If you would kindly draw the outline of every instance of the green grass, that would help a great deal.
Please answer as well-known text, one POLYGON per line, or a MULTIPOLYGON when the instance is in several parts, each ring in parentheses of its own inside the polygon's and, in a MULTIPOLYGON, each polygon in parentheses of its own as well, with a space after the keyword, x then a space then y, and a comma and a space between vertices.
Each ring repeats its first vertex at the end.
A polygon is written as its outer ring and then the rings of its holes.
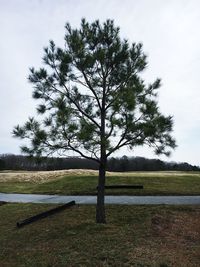
MULTIPOLYGON (((107 189, 106 192, 107 195, 200 195, 200 173, 179 173, 179 175, 172 173, 167 175, 164 173, 161 175, 155 172, 154 174, 137 173, 134 173, 134 175, 130 175, 126 173, 122 176, 109 176, 108 175, 106 185, 117 184, 141 184, 145 187, 143 190, 123 189, 107 189)), ((96 176, 85 176, 66 176, 62 178, 55 180, 48 181, 41 183, 37 183, 13 181, 5 182, 0 182, 0 192, 15 193, 33 193, 48 194, 81 195, 92 195, 96 194, 97 178, 96 176)))
POLYGON ((0 207, 0 267, 41 267, 96 266, 156 266, 177 266, 186 267, 198 266, 200 255, 200 230, 198 226, 200 211, 200 207, 184 206, 171 207, 169 206, 117 206, 109 205, 106 207, 107 215, 107 225, 99 225, 94 223, 95 211, 95 207, 91 205, 85 206, 75 206, 56 215, 51 216, 19 229, 16 228, 16 222, 53 207, 55 205, 39 204, 7 204, 0 207))

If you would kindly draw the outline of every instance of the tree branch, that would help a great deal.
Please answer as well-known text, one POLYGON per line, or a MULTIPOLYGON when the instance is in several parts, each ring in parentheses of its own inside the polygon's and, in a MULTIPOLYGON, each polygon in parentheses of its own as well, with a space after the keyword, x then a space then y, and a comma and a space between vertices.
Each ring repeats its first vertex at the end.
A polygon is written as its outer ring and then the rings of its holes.
POLYGON ((70 149, 70 150, 74 151, 79 154, 83 157, 87 159, 92 160, 96 162, 101 163, 99 162, 101 161, 96 158, 91 157, 87 156, 79 150, 75 148, 70 144, 70 140, 68 140, 68 146, 70 149))
POLYGON ((139 137, 141 135, 142 131, 140 133, 139 132, 137 136, 136 136, 131 140, 126 140, 125 142, 121 143, 125 138, 125 137, 120 139, 117 145, 112 149, 111 149, 109 153, 108 152, 106 156, 108 157, 114 152, 120 148, 124 146, 128 145, 132 143, 133 139, 135 139, 139 137))
POLYGON ((100 110, 103 108, 101 107, 99 99, 95 91, 92 87, 87 77, 87 76, 83 70, 82 73, 85 79, 86 83, 91 91, 94 95, 98 104, 100 110))

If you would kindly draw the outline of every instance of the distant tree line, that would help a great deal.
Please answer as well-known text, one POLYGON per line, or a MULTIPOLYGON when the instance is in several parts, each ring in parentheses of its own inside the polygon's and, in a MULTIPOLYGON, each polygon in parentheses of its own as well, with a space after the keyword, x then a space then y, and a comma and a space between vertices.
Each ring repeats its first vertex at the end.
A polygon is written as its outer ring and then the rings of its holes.
MULTIPOLYGON (((20 155, 6 154, 2 154, 0 157, 0 170, 47 170, 77 169, 89 169, 98 170, 98 164, 92 161, 86 159, 75 157, 63 158, 55 157, 38 159, 20 155)), ((165 162, 158 159, 149 159, 142 157, 130 157, 124 156, 120 158, 109 158, 108 163, 107 170, 120 172, 127 171, 170 171, 200 171, 200 167, 191 165, 187 163, 165 162)))
POLYGON ((142 157, 130 157, 124 156, 120 158, 110 158, 108 166, 108 170, 113 171, 200 171, 200 167, 191 165, 185 162, 184 163, 168 162, 162 161, 158 159, 149 159, 142 157))

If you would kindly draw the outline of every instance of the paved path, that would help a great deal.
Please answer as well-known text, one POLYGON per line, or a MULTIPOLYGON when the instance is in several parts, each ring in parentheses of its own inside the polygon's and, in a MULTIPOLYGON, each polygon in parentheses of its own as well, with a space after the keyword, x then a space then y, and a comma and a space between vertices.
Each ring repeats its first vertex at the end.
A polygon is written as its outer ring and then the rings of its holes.
MULTIPOLYGON (((193 205, 195 204, 200 205, 200 196, 105 196, 105 204, 133 204, 137 205, 150 204, 156 204, 185 205, 193 205)), ((96 204, 96 196, 70 196, 48 195, 25 194, 12 194, 0 193, 0 201, 12 202, 27 203, 65 203, 70 201, 75 200, 77 204, 96 204)))

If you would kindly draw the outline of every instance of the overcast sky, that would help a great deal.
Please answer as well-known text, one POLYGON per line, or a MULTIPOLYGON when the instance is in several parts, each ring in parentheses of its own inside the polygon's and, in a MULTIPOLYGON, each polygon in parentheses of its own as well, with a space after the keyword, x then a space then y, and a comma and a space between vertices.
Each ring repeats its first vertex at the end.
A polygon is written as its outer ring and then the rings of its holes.
MULTIPOLYGON (((163 156, 159 158, 168 161, 186 162, 200 166, 200 0, 195 0, 113 0, 26 0, 0 0, 0 119, 0 154, 5 153, 19 154, 23 141, 13 138, 11 133, 13 128, 16 124, 23 124, 29 116, 35 114, 36 101, 31 98, 32 86, 26 81, 29 73, 29 67, 33 66, 37 68, 41 66, 43 51, 43 47, 47 46, 50 39, 54 40, 57 45, 63 46, 64 28, 65 23, 69 22, 73 27, 79 27, 81 18, 85 17, 89 22, 98 19, 102 22, 109 18, 115 20, 115 25, 121 27, 121 38, 126 38, 131 42, 142 42, 144 50, 148 57, 148 67, 144 74, 147 83, 153 81, 158 77, 162 79, 162 84, 159 95, 159 105, 162 112, 166 115, 174 115, 174 130, 173 135, 177 141, 178 146, 169 159, 163 156)), ((144 156, 150 158, 157 158, 149 148, 145 147, 131 151, 124 149, 115 155, 144 156)))

